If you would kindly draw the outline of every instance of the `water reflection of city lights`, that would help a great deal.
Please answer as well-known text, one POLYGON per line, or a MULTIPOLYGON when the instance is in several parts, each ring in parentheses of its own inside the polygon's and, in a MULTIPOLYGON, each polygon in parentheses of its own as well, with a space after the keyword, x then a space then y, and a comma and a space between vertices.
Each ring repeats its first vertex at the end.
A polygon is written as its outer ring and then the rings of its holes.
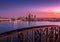
POLYGON ((8 21, 11 23, 13 21, 8 21))
POLYGON ((15 25, 17 22, 17 20, 15 20, 14 23, 15 25))
POLYGON ((15 24, 13 26, 16 30, 17 28, 17 20, 16 19, 13 23, 15 24))

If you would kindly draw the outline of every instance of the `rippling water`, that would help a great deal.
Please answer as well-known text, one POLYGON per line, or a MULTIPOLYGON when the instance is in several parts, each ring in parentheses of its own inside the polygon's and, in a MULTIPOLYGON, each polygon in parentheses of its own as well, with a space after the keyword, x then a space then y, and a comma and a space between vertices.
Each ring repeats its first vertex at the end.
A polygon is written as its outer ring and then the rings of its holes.
POLYGON ((60 25, 60 22, 51 22, 45 21, 41 21, 29 22, 10 22, 6 21, 4 22, 0 22, 0 33, 1 33, 13 30, 18 29, 22 29, 24 27, 28 27, 35 26, 48 25, 60 25))
MULTIPOLYGON (((7 32, 12 30, 21 29, 25 27, 29 27, 36 26, 49 25, 60 25, 60 22, 51 22, 45 21, 41 21, 29 22, 10 22, 6 21, 4 22, 0 22, 0 33, 7 32)), ((13 42, 17 42, 18 41, 17 38, 18 40, 17 35, 16 35, 12 37, 13 41, 13 42)), ((28 36, 31 38, 29 39, 33 39, 32 38, 31 30, 28 36)), ((6 39, 2 39, 2 42, 8 42, 7 37, 6 39)), ((38 37, 39 32, 37 35, 36 33, 36 37, 38 37)), ((38 40, 35 42, 39 41, 39 38, 35 40, 38 40)), ((46 38, 46 36, 43 37, 46 38)), ((37 33, 37 31, 35 32, 37 33)))

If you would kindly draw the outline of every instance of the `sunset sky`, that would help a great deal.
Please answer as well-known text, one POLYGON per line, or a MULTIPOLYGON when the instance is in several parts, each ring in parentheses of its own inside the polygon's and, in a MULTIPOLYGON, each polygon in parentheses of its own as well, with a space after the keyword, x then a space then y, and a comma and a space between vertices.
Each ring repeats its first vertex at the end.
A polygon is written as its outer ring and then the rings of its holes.
POLYGON ((30 13, 37 16, 37 17, 44 18, 60 18, 60 0, 0 0, 0 16, 5 17, 11 17, 15 18, 21 16, 26 16, 30 13))

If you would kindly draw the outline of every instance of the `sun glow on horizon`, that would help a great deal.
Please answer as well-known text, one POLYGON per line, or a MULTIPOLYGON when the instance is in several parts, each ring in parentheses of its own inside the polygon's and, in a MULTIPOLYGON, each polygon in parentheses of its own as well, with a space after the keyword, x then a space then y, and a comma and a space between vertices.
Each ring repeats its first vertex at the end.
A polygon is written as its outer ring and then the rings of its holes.
POLYGON ((56 8, 54 9, 51 10, 56 13, 60 13, 60 8, 56 8))
POLYGON ((43 7, 35 9, 39 11, 37 12, 49 12, 60 13, 60 6, 58 7, 59 6, 55 7, 50 6, 52 7, 43 7))

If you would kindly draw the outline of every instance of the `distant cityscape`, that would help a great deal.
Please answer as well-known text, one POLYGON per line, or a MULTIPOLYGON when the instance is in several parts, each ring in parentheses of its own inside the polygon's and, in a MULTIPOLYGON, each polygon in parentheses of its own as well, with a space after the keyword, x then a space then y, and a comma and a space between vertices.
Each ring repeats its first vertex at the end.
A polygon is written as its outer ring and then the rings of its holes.
POLYGON ((4 18, 0 16, 0 21, 60 21, 60 18, 37 18, 36 15, 31 15, 33 14, 29 13, 28 16, 25 17, 21 16, 20 17, 15 19, 16 18, 4 18))

